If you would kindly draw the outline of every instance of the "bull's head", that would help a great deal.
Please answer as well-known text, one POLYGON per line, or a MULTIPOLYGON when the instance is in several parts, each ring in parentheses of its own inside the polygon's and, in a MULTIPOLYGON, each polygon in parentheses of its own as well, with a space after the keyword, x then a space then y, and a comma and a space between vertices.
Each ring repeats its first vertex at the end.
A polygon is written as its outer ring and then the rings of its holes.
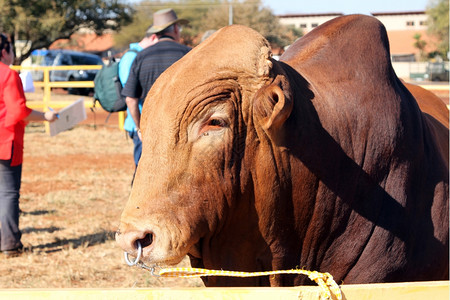
MULTIPOLYGON (((143 247, 142 260, 149 265, 179 263, 188 253, 194 265, 215 268, 253 271, 272 269, 273 265, 270 247, 275 247, 276 240, 267 240, 276 225, 267 221, 276 210, 272 206, 280 195, 279 177, 284 176, 281 168, 286 162, 282 153, 275 157, 271 151, 260 151, 265 147, 269 149, 271 143, 284 138, 277 134, 291 113, 293 105, 289 92, 289 87, 279 63, 272 59, 268 43, 262 36, 250 29, 240 26, 230 26, 221 30, 194 49, 160 76, 147 96, 142 115, 141 126, 143 133, 143 151, 130 197, 122 214, 120 228, 116 237, 119 244, 126 252, 136 255, 137 240, 143 247), (264 199, 269 205, 261 205, 259 199, 264 199), (256 191, 255 185, 261 186, 256 191)), ((258 284, 255 279, 249 279, 241 284, 258 284)))

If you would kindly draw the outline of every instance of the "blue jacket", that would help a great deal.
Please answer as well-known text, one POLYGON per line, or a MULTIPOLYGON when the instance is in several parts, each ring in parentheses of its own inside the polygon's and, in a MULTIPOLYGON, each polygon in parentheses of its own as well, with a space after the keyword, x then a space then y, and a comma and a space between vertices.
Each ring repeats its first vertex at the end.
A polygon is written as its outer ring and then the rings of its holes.
MULTIPOLYGON (((120 81, 123 87, 128 79, 129 73, 134 60, 138 53, 131 51, 127 51, 122 57, 119 63, 119 67, 118 72, 120 81)), ((127 110, 127 116, 124 123, 124 129, 127 131, 132 132, 136 130, 136 126, 134 122, 128 109, 127 110)), ((139 52, 144 49, 137 43, 133 43, 128 47, 139 52)), ((139 99, 139 108, 142 112, 142 103, 143 103, 142 99, 139 99)))

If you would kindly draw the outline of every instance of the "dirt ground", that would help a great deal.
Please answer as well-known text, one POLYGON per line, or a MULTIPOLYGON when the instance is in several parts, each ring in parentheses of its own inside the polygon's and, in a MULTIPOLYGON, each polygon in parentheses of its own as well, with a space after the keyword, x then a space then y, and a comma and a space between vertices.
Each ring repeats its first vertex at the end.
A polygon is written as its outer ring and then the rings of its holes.
MULTIPOLYGON (((20 204, 20 227, 23 233, 22 240, 27 252, 17 258, 5 258, 0 255, 0 288, 110 288, 179 286, 186 287, 203 285, 200 279, 168 279, 153 277, 149 272, 139 268, 127 266, 124 262, 123 253, 114 240, 114 233, 117 229, 121 213, 131 189, 130 185, 134 169, 134 163, 132 155, 133 143, 118 126, 117 114, 112 115, 105 124, 108 114, 98 108, 95 113, 87 109, 88 119, 73 129, 51 137, 45 131, 44 125, 40 123, 31 123, 26 127, 23 171, 20 204)), ((63 99, 78 99, 79 97, 57 92, 52 95, 52 100, 63 99)), ((26 97, 32 100, 38 96, 30 94, 26 97)), ((180 266, 189 266, 187 258, 180 266)))

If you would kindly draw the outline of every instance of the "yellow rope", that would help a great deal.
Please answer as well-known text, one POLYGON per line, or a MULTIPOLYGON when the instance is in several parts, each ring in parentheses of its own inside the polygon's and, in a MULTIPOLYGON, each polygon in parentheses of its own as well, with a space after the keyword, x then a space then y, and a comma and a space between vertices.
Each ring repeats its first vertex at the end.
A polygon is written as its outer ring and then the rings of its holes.
POLYGON ((243 272, 233 271, 215 270, 211 270, 196 268, 166 268, 159 271, 159 276, 166 277, 183 277, 188 278, 206 276, 221 276, 244 277, 251 277, 272 275, 281 274, 301 274, 306 275, 320 286, 322 290, 322 297, 326 299, 332 299, 331 292, 335 295, 336 299, 340 300, 343 298, 339 287, 330 273, 322 273, 315 271, 311 271, 299 269, 283 270, 260 272, 243 272))

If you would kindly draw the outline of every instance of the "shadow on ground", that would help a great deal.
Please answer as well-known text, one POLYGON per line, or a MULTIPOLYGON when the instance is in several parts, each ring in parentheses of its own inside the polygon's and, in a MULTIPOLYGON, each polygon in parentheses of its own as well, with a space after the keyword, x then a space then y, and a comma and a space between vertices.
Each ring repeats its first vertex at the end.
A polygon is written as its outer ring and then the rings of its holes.
POLYGON ((81 247, 85 248, 105 243, 107 241, 114 240, 115 233, 111 231, 102 230, 102 231, 95 233, 78 237, 71 239, 58 239, 57 241, 50 243, 34 246, 30 247, 33 252, 43 252, 48 253, 61 251, 68 248, 75 249, 81 247))

